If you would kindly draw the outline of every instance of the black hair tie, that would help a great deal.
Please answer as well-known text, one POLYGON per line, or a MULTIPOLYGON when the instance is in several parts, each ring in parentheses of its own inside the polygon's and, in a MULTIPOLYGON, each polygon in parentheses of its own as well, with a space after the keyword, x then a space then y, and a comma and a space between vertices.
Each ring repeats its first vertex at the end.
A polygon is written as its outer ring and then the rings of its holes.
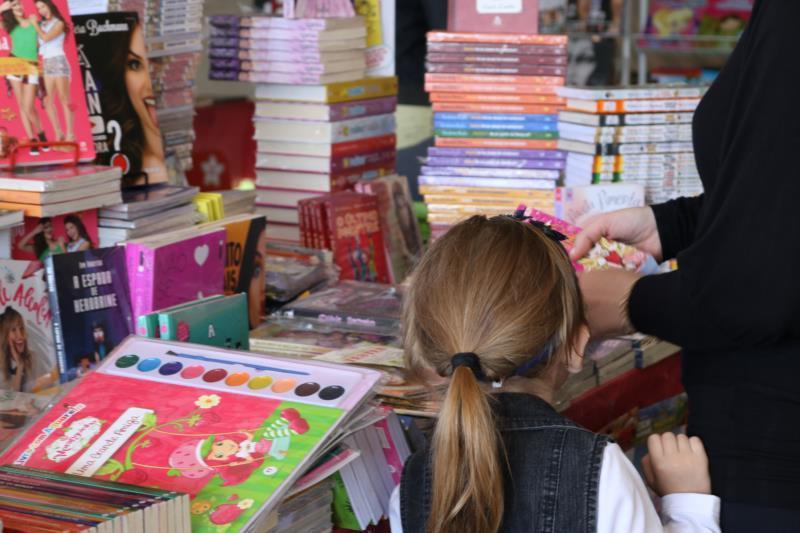
POLYGON ((470 369, 478 380, 484 380, 485 376, 482 371, 479 358, 475 353, 469 352, 464 353, 459 353, 454 355, 451 359, 451 365, 454 372, 459 366, 465 366, 470 369))

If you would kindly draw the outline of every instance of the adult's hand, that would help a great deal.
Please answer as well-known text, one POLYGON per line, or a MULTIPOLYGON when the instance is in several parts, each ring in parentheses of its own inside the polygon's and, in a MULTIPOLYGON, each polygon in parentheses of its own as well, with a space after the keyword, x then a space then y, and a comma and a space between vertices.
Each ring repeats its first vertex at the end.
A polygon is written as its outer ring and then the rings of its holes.
POLYGON ((590 218, 584 226, 583 231, 576 237, 575 244, 571 252, 572 260, 583 258, 599 240, 603 237, 631 245, 646 253, 651 254, 659 263, 664 259, 654 213, 650 207, 641 207, 639 208, 630 208, 603 214, 590 218))
POLYGON ((634 285, 641 275, 636 273, 619 269, 609 269, 584 272, 579 275, 578 279, 583 297, 586 310, 586 316, 592 338, 604 338, 629 334, 635 332, 628 316, 628 300, 634 285))

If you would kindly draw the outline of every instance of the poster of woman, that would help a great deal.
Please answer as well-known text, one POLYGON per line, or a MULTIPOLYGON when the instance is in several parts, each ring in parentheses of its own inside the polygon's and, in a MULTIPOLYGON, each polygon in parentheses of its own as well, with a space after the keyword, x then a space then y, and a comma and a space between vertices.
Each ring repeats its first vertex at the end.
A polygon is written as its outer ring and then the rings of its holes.
POLYGON ((0 3, 0 73, 8 90, 0 90, 0 167, 9 166, 11 151, 16 151, 15 161, 19 165, 37 165, 72 162, 76 147, 80 161, 92 161, 95 155, 82 81, 78 65, 76 45, 66 0, 5 0, 0 3), (71 145, 55 144, 59 142, 75 143, 71 145))

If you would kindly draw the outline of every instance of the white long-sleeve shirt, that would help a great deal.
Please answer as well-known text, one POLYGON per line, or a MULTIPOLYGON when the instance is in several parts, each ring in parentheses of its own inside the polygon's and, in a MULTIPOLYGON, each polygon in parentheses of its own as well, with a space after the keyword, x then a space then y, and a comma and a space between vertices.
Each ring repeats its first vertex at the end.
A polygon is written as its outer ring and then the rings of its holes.
MULTIPOLYGON (((661 498, 661 518, 657 512, 641 477, 617 444, 610 444, 605 447, 599 482, 597 528, 597 533, 616 533, 620 532, 639 533, 719 533, 720 499, 714 495, 696 494, 673 494, 661 498)), ((402 533, 399 486, 391 495, 389 516, 392 533, 402 533)))

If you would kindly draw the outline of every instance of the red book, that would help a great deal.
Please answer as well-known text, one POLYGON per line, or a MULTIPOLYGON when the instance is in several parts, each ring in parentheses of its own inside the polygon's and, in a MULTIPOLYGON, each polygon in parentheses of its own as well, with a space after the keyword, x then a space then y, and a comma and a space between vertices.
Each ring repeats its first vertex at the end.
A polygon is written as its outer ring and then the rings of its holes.
POLYGON ((538 33, 538 0, 448 0, 448 30, 452 32, 512 33, 538 33))
POLYGON ((396 136, 393 134, 367 138, 361 140, 338 143, 332 146, 332 156, 343 156, 369 152, 388 149, 394 149, 396 146, 396 136))
POLYGON ((516 33, 489 33, 485 31, 481 33, 432 31, 427 33, 427 42, 462 43, 486 43, 520 45, 543 45, 566 46, 569 38, 565 35, 539 35, 530 33, 532 24, 528 23, 525 31, 516 33))
POLYGON ((340 279, 386 283, 391 279, 386 259, 384 243, 377 198, 373 196, 351 192, 343 192, 324 196, 324 215, 323 219, 326 223, 326 231, 334 256, 334 262, 341 270, 340 279))

